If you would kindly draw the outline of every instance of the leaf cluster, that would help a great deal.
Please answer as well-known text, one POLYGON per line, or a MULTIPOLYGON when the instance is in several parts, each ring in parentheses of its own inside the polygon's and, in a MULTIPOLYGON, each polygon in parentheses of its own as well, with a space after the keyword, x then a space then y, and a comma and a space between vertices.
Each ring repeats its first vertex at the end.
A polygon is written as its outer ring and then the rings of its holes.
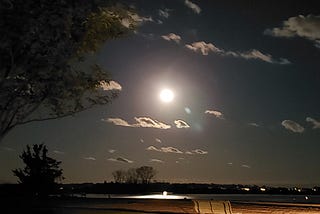
POLYGON ((111 101, 118 94, 113 91, 103 91, 100 86, 101 82, 108 82, 112 79, 109 74, 98 65, 85 61, 86 57, 90 53, 96 52, 107 40, 118 38, 125 35, 137 25, 132 18, 132 12, 122 6, 111 6, 101 1, 65 0, 7 0, 0 2, 0 136, 4 135, 15 126, 33 121, 38 121, 69 116, 97 105, 103 105, 111 101), (122 24, 124 19, 131 22, 128 28, 122 24))

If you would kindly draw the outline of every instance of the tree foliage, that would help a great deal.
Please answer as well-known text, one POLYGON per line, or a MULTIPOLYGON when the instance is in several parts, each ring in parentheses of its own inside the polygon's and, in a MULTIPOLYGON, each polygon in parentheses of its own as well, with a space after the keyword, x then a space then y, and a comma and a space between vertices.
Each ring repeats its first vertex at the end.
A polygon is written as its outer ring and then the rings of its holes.
POLYGON ((22 169, 17 169, 13 170, 14 175, 19 178, 19 183, 23 184, 25 188, 26 192, 27 192, 39 195, 46 195, 52 191, 57 187, 56 181, 63 179, 62 174, 62 170, 60 167, 61 162, 47 156, 48 151, 45 145, 41 144, 40 145, 34 144, 31 151, 29 144, 27 147, 22 153, 19 157, 20 157, 26 166, 22 169))
POLYGON ((147 166, 141 166, 143 167, 135 168, 131 168, 126 171, 122 170, 117 170, 112 173, 114 180, 116 183, 120 183, 137 184, 137 183, 146 184, 150 183, 151 181, 155 176, 157 172, 156 171, 153 167, 147 166))
POLYGON ((0 141, 14 126, 34 121, 39 121, 64 117, 87 109, 97 105, 104 105, 117 95, 113 92, 101 90, 101 83, 109 83, 110 77, 100 66, 84 61, 88 54, 97 51, 99 47, 108 40, 117 38, 126 34, 135 27, 136 22, 132 17, 133 12, 129 11, 122 6, 110 6, 104 1, 94 0, 90 1, 78 0, 6 0, 0 2, 0 141), (130 24, 125 26, 123 20, 130 24))

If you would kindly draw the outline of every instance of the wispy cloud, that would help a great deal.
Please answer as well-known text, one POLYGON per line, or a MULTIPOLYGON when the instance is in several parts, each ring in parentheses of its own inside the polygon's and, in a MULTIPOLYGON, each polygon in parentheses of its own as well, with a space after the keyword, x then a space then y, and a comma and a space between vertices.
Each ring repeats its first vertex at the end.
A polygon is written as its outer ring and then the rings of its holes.
POLYGON ((126 121, 120 118, 108 118, 107 120, 101 119, 104 121, 105 121, 115 124, 113 125, 121 126, 132 127, 132 125, 131 125, 126 121))
POLYGON ((245 52, 241 53, 233 52, 232 51, 226 52, 226 55, 230 55, 236 57, 238 57, 246 59, 257 59, 261 60, 265 62, 276 64, 283 64, 281 65, 291 64, 291 63, 288 59, 282 58, 281 58, 278 60, 273 59, 273 57, 269 54, 265 54, 256 49, 252 49, 252 50, 245 52))
POLYGON ((186 151, 185 154, 190 155, 204 155, 208 154, 208 151, 207 151, 200 149, 194 149, 196 150, 186 151))
POLYGON ((241 167, 246 168, 251 168, 251 166, 243 164, 242 166, 241 164, 241 167))
POLYGON ((154 128, 163 129, 167 129, 171 128, 171 126, 164 123, 158 121, 149 117, 137 117, 133 118, 137 121, 137 124, 134 124, 135 127, 139 127, 154 128))
POLYGON ((61 151, 55 150, 54 150, 53 153, 60 155, 64 155, 66 153, 61 151))
POLYGON ((150 146, 146 148, 146 150, 151 151, 156 151, 161 152, 162 150, 157 148, 154 146, 150 146))
POLYGON ((161 139, 157 138, 155 138, 155 141, 159 143, 162 143, 161 139))
POLYGON ((103 119, 101 120, 104 121, 109 122, 114 124, 115 125, 119 126, 132 127, 139 127, 150 128, 167 129, 171 128, 171 126, 164 123, 158 121, 149 117, 136 117, 134 118, 136 122, 137 123, 131 124, 130 124, 126 121, 120 118, 108 118, 107 120, 103 119))
POLYGON ((223 114, 222 113, 222 112, 215 110, 207 110, 206 109, 205 114, 209 114, 213 115, 218 118, 224 120, 225 119, 223 114))
POLYGON ((112 81, 109 82, 103 81, 100 82, 100 86, 103 90, 107 91, 105 90, 120 90, 120 91, 122 90, 122 86, 117 82, 112 80, 112 81))
POLYGON ((140 139, 140 142, 143 143, 144 143, 144 139, 140 139))
POLYGON ((133 27, 131 26, 135 24, 140 25, 147 22, 154 22, 153 18, 151 16, 147 17, 141 16, 135 13, 131 13, 129 12, 128 14, 129 18, 125 18, 121 20, 121 24, 125 27, 128 28, 133 27))
POLYGON ((174 122, 177 128, 190 128, 190 127, 187 122, 186 122, 182 120, 175 120, 174 122))
POLYGON ((201 12, 201 8, 199 6, 192 2, 188 0, 184 0, 186 1, 184 2, 186 6, 190 8, 197 14, 199 14, 201 12))
POLYGON ((160 163, 164 163, 165 162, 159 159, 150 159, 149 163, 150 162, 160 163))
POLYGON ((283 21, 282 25, 281 27, 277 27, 270 29, 266 29, 263 34, 270 35, 276 37, 283 37, 287 38, 294 37, 300 37, 313 41, 316 47, 320 48, 320 15, 317 16, 310 14, 306 16, 301 15, 293 17, 288 18, 288 20, 283 21))
POLYGON ((215 46, 211 43, 207 43, 203 41, 198 41, 200 42, 195 42, 191 44, 186 44, 185 47, 195 52, 199 52, 203 55, 207 55, 210 53, 208 52, 220 53, 223 51, 221 50, 215 46))
POLYGON ((133 163, 133 161, 123 157, 118 157, 116 158, 109 158, 108 161, 117 162, 126 163, 130 163, 128 164, 133 163))
POLYGON ((203 155, 208 154, 208 151, 205 151, 200 149, 199 149, 192 150, 193 153, 203 155))
POLYGON ((313 125, 313 129, 320 129, 320 122, 315 119, 311 118, 312 117, 308 117, 307 116, 306 121, 312 123, 313 125))
POLYGON ((304 131, 304 127, 303 127, 299 124, 298 123, 291 120, 283 120, 281 124, 287 129, 293 132, 298 133, 302 133, 304 131))
POLYGON ((177 43, 180 43, 181 39, 182 38, 178 35, 173 33, 168 33, 170 34, 160 36, 165 40, 169 41, 173 41, 177 43))
POLYGON ((83 159, 87 160, 94 161, 97 159, 93 157, 84 157, 83 159))
POLYGON ((195 52, 200 53, 203 55, 207 55, 211 52, 222 56, 229 56, 238 58, 251 59, 258 59, 269 63, 286 65, 284 64, 290 64, 289 60, 284 58, 280 58, 279 60, 274 59, 270 54, 265 54, 258 50, 254 49, 244 52, 228 51, 221 49, 217 47, 213 44, 211 43, 207 43, 203 41, 198 41, 200 42, 195 42, 191 44, 186 44, 185 47, 195 52))
POLYGON ((111 153, 115 153, 117 151, 113 149, 109 149, 108 152, 111 153))
POLYGON ((169 18, 170 14, 169 13, 170 9, 164 8, 166 9, 161 10, 163 9, 159 9, 158 12, 159 16, 163 18, 167 18, 165 19, 169 18))
POLYGON ((171 153, 182 154, 183 152, 178 149, 174 147, 164 147, 158 148, 154 146, 150 146, 145 149, 149 151, 154 151, 167 153, 171 153))
POLYGON ((248 125, 256 127, 260 127, 260 125, 256 123, 252 122, 250 123, 248 123, 248 125))

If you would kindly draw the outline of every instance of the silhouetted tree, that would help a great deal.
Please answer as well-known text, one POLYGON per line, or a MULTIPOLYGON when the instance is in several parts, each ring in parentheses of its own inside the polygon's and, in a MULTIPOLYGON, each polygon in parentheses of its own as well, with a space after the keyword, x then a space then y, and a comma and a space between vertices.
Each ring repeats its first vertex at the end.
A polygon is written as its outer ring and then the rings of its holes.
POLYGON ((156 171, 153 167, 147 166, 141 166, 143 167, 135 168, 131 168, 126 171, 122 170, 117 170, 112 173, 112 175, 116 183, 121 183, 136 184, 138 183, 147 184, 151 182, 152 178, 154 178, 157 172, 156 171))
POLYGON ((35 195, 44 196, 55 190, 58 183, 55 181, 63 179, 62 174, 62 170, 60 167, 61 162, 47 156, 48 151, 45 145, 41 144, 40 145, 34 144, 31 151, 29 144, 27 147, 22 153, 19 157, 20 157, 26 166, 22 169, 17 169, 13 170, 14 175, 18 177, 19 183, 24 186, 26 191, 35 195))
POLYGON ((121 6, 109 6, 108 1, 94 0, 6 0, 0 2, 0 141, 15 126, 34 121, 40 121, 59 118, 72 115, 97 105, 104 105, 117 95, 114 91, 103 90, 101 86, 110 84, 110 76, 99 66, 88 60, 84 62, 85 57, 90 53, 95 52, 105 41, 123 36, 137 25, 137 15, 121 6))
POLYGON ((122 170, 117 170, 113 172, 112 175, 114 179, 115 182, 118 183, 124 183, 126 180, 126 171, 122 170))
POLYGON ((143 166, 138 168, 137 167, 136 172, 138 179, 141 183, 146 184, 150 183, 152 178, 154 178, 156 174, 156 170, 152 167, 148 166, 143 166))
POLYGON ((131 168, 127 170, 126 175, 126 183, 133 184, 137 184, 138 182, 138 178, 137 173, 135 168, 131 168))

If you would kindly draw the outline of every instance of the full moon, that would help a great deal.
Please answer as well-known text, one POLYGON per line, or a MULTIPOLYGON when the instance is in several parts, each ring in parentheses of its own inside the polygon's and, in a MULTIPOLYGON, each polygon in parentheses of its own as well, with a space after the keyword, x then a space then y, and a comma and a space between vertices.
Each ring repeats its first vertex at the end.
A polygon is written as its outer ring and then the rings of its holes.
POLYGON ((168 89, 163 89, 160 93, 160 97, 161 101, 165 102, 167 103, 172 101, 174 97, 174 92, 173 94, 172 90, 168 89))

